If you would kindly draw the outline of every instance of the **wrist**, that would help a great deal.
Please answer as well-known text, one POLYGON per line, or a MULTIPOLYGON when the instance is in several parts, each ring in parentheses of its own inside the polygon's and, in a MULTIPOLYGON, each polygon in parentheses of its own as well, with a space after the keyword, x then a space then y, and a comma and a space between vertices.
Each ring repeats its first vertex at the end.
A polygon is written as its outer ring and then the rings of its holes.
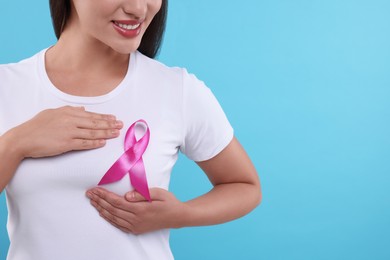
POLYGON ((204 213, 202 208, 201 207, 197 207, 197 204, 192 200, 185 202, 182 203, 181 215, 179 219, 178 224, 181 225, 177 228, 187 227, 198 226, 203 225, 202 220, 202 216, 204 216, 204 213))
POLYGON ((180 202, 180 206, 179 206, 178 210, 175 210, 173 218, 172 217, 173 222, 171 226, 171 228, 179 229, 180 228, 191 226, 193 214, 193 210, 191 206, 188 203, 184 202, 180 202))
POLYGON ((22 143, 16 132, 16 128, 13 128, 1 136, 1 141, 2 153, 5 153, 12 158, 17 159, 15 160, 21 161, 25 158, 23 150, 23 146, 20 144, 22 143))

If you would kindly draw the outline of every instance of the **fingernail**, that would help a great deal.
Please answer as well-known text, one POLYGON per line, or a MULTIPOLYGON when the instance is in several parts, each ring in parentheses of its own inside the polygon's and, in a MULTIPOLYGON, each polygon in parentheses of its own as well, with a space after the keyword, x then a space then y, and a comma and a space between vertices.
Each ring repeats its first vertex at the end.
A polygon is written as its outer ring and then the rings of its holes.
POLYGON ((89 190, 86 194, 88 198, 92 198, 92 194, 89 190))
POLYGON ((126 194, 126 198, 128 201, 132 201, 134 198, 134 192, 129 192, 126 194))
POLYGON ((100 140, 99 139, 99 144, 103 144, 102 145, 106 143, 106 140, 104 139, 100 140))
POLYGON ((123 122, 119 120, 118 119, 115 123, 116 126, 118 127, 122 127, 123 126, 123 122))

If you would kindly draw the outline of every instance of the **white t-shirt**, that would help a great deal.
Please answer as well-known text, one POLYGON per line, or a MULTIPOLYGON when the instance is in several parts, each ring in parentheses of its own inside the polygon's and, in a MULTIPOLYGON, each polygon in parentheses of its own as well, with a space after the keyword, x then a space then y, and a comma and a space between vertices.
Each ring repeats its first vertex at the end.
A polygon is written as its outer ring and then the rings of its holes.
MULTIPOLYGON (((46 49, 34 56, 18 63, 0 66, 0 134, 28 120, 44 109, 60 107, 65 105, 84 106, 89 111, 115 115, 124 122, 124 127, 119 138, 108 140, 105 147, 94 150, 71 152, 55 157, 35 159, 25 159, 6 188, 7 201, 9 216, 7 225, 10 241, 8 260, 121 260, 125 259, 140 260, 156 259, 161 260, 173 259, 169 244, 169 230, 161 230, 140 235, 127 234, 116 228, 100 217, 85 195, 86 190, 96 185, 108 169, 124 151, 124 136, 128 127, 138 119, 146 119, 151 131, 150 143, 143 157, 149 186, 168 189, 171 171, 177 159, 179 150, 195 161, 202 161, 212 158, 225 148, 233 137, 233 130, 219 104, 209 89, 194 76, 179 68, 170 68, 137 52, 131 55, 128 72, 122 82, 111 92, 103 96, 91 97, 73 96, 62 92, 51 83, 46 73, 44 58, 46 49)), ((120 195, 132 190, 127 174, 122 180, 104 187, 120 195)))

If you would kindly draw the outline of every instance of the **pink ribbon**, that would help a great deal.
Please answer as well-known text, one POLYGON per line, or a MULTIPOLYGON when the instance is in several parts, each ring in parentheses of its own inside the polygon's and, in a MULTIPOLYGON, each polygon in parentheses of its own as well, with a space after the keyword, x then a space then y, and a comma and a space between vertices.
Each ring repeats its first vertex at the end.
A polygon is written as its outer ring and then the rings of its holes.
POLYGON ((151 201, 149 190, 146 177, 145 169, 142 157, 148 145, 150 137, 150 133, 149 128, 146 122, 142 119, 133 123, 128 130, 126 134, 125 139, 124 145, 125 151, 121 156, 111 167, 103 177, 97 185, 102 185, 111 183, 116 182, 120 180, 128 173, 129 173, 131 183, 135 190, 138 192, 149 201, 151 201), (135 135, 135 127, 137 123, 143 123, 146 127, 146 131, 142 137, 137 141, 135 135))

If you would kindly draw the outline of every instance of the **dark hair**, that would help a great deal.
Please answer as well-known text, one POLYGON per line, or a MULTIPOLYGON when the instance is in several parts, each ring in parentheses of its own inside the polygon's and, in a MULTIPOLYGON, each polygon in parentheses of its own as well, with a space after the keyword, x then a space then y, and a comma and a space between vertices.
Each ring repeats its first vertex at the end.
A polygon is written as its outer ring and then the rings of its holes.
MULTIPOLYGON (((162 0, 161 10, 157 13, 148 27, 141 41, 138 51, 151 58, 155 58, 159 51, 161 46, 166 25, 167 15, 168 0, 162 0)), ((49 0, 50 5, 50 9, 52 20, 53 25, 56 37, 59 39, 70 16, 71 10, 71 0, 49 0)))

